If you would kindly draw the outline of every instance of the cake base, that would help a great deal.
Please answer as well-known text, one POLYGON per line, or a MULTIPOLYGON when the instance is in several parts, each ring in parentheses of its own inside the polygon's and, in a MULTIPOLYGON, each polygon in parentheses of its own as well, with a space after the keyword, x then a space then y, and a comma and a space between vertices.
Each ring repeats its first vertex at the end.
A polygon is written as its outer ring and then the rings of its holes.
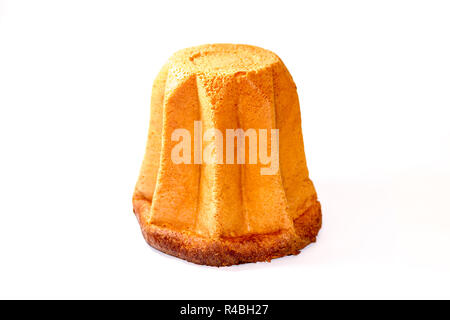
POLYGON ((321 226, 321 207, 318 201, 294 221, 295 233, 291 231, 282 231, 274 233, 228 238, 221 238, 217 240, 205 238, 193 233, 176 231, 154 225, 143 223, 142 212, 147 205, 142 205, 142 199, 134 202, 134 211, 139 221, 144 238, 149 245, 165 253, 197 264, 220 267, 262 261, 269 262, 273 259, 289 255, 298 255, 301 249, 316 241, 316 237, 321 226))

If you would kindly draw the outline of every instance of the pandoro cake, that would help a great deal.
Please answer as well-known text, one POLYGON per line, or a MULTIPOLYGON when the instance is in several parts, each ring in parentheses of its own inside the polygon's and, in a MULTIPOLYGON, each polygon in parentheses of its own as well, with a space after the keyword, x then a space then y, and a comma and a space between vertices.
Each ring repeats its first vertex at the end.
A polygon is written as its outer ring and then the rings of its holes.
POLYGON ((321 207, 307 168, 301 126, 300 107, 295 83, 280 58, 272 52, 255 46, 228 44, 213 44, 184 49, 175 53, 162 68, 155 81, 152 90, 150 124, 146 151, 133 197, 133 207, 145 239, 151 246, 163 252, 198 264, 221 266, 269 260, 279 257, 298 254, 302 248, 315 241, 321 225, 321 207))

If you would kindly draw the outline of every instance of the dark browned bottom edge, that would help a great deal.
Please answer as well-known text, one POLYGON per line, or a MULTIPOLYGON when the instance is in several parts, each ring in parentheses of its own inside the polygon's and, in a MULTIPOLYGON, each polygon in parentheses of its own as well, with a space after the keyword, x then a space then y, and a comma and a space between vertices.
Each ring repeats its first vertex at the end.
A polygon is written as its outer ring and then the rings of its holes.
POLYGON ((294 221, 295 234, 291 231, 282 231, 275 233, 216 240, 204 238, 192 233, 175 231, 154 225, 143 224, 140 216, 141 206, 135 203, 134 208, 135 213, 140 223, 143 235, 149 245, 165 253, 197 264, 220 267, 254 262, 265 261, 269 262, 273 259, 289 255, 298 255, 302 248, 315 241, 321 225, 322 219, 320 202, 317 202, 294 221))

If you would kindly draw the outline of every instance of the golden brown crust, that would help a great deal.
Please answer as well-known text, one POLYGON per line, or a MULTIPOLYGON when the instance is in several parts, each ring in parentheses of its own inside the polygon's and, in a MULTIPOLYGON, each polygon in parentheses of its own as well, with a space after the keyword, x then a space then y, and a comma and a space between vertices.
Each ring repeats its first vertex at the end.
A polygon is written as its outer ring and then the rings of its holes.
POLYGON ((321 226, 321 207, 318 201, 298 218, 294 220, 295 234, 291 231, 282 231, 270 234, 256 235, 215 240, 205 238, 193 233, 176 231, 150 224, 146 224, 142 215, 145 210, 142 202, 147 200, 140 200, 134 199, 134 211, 139 221, 144 237, 149 245, 170 255, 198 264, 212 266, 227 266, 252 262, 265 261, 289 255, 298 255, 301 249, 316 240, 316 236, 321 226))

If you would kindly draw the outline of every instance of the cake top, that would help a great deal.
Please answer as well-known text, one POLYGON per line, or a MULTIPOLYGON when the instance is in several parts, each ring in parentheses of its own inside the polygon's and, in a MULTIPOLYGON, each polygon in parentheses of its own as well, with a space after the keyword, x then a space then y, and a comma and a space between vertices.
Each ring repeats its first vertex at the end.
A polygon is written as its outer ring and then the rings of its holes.
POLYGON ((277 55, 270 51, 255 46, 236 44, 211 44, 187 48, 179 51, 174 54, 169 61, 177 65, 186 70, 197 73, 207 73, 230 74, 241 72, 248 72, 262 69, 272 65, 280 60, 277 55))

